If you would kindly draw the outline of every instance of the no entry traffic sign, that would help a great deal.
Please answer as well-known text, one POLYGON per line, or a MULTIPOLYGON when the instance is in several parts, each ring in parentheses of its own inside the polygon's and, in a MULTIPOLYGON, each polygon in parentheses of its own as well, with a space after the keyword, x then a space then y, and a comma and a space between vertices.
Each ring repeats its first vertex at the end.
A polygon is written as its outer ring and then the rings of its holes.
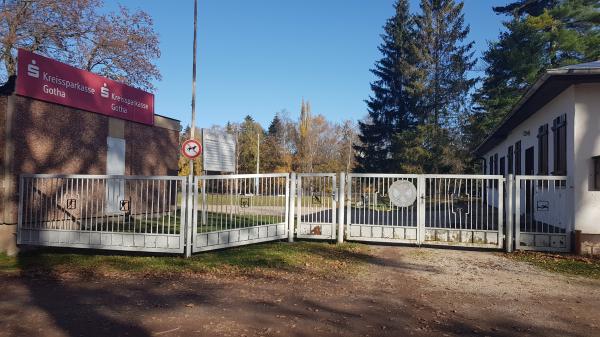
POLYGON ((193 139, 189 139, 184 142, 181 149, 183 155, 187 158, 192 160, 197 158, 201 155, 202 151, 202 146, 197 140, 193 139))

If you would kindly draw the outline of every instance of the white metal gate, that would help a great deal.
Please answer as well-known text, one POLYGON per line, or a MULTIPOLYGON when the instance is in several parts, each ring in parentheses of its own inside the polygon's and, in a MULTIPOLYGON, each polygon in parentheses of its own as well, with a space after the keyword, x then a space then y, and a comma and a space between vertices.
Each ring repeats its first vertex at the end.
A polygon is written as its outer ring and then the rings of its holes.
POLYGON ((573 226, 571 204, 567 201, 572 199, 571 188, 567 186, 567 177, 561 176, 516 176, 515 183, 515 248, 522 250, 555 251, 564 252, 570 251, 570 237, 573 226))
POLYGON ((488 248, 503 248, 503 176, 467 175, 421 175, 399 174, 359 174, 353 173, 348 175, 347 183, 346 238, 354 241, 389 242, 477 247, 488 248), (417 195, 412 204, 402 207, 395 206, 389 195, 390 186, 399 181, 406 181, 413 185, 417 195))
POLYGON ((191 253, 261 242, 285 239, 293 240, 295 230, 297 238, 362 241, 475 247, 512 249, 514 236, 516 250, 569 251, 573 222, 572 186, 567 186, 567 177, 545 176, 526 176, 474 175, 350 174, 340 174, 341 180, 338 187, 336 173, 291 174, 277 174, 200 176, 191 181, 188 177, 157 176, 71 175, 25 174, 20 177, 17 244, 172 253, 191 253), (391 185, 402 185, 411 191, 411 199, 399 207, 390 194, 391 185), (346 197, 338 200, 346 188, 346 197), (294 227, 294 214, 298 221, 294 227))
POLYGON ((336 174, 332 173, 302 173, 297 175, 297 214, 297 231, 296 236, 299 238, 324 239, 336 239, 337 193, 336 174))
POLYGON ((349 173, 347 179, 346 222, 347 220, 346 236, 348 240, 382 242, 419 243, 418 210, 418 199, 414 201, 412 205, 405 207, 397 207, 390 200, 388 192, 391 185, 397 181, 407 181, 413 184, 419 192, 422 183, 417 175, 391 174, 367 174, 349 173))
POLYGON ((487 248, 502 248, 504 239, 504 176, 482 175, 424 175, 420 198, 420 224, 424 233, 420 243, 427 244, 461 246, 487 248))
POLYGON ((289 193, 290 179, 287 173, 281 174, 258 174, 238 175, 198 176, 194 181, 195 200, 191 224, 193 231, 193 252, 205 251, 261 242, 284 239, 288 237, 289 193))
POLYGON ((102 249, 173 253, 184 253, 184 223, 186 192, 186 178, 161 176, 151 177, 92 175, 64 175, 36 174, 38 175, 21 175, 19 191, 19 215, 17 237, 17 244, 102 249))

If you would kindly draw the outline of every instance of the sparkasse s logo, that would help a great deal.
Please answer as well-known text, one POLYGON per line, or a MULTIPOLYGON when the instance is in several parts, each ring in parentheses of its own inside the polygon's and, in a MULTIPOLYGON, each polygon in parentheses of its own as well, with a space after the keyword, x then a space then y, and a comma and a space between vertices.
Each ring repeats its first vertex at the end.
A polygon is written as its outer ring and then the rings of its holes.
POLYGON ((39 78, 39 66, 36 65, 36 61, 34 60, 32 60, 30 64, 28 64, 27 68, 27 72, 28 76, 36 78, 39 78))
POLYGON ((106 98, 110 97, 109 96, 109 88, 108 88, 106 83, 104 83, 100 90, 101 97, 106 98))

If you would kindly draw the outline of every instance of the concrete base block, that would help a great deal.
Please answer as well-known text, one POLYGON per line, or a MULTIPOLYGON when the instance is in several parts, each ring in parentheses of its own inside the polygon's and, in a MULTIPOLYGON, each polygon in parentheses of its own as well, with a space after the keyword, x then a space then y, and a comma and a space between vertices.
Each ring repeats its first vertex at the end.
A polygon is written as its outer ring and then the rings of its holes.
POLYGON ((592 234, 582 233, 576 230, 575 235, 575 249, 576 253, 584 255, 593 255, 600 256, 600 234, 592 234))

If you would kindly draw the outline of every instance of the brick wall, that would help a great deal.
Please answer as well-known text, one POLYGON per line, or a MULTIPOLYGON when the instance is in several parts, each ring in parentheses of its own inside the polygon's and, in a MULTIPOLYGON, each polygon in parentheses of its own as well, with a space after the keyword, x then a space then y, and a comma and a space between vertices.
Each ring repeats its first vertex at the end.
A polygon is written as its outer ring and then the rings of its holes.
POLYGON ((4 156, 5 142, 5 137, 6 115, 6 109, 7 97, 5 96, 0 96, 0 169, 3 173, 4 166, 3 165, 4 156))
POLYGON ((106 170, 106 153, 107 149, 106 138, 108 134, 108 117, 75 109, 17 96, 15 106, 15 112, 13 128, 13 138, 15 147, 14 164, 14 174, 27 173, 95 174, 104 174, 106 170))
MULTIPOLYGON (((13 160, 12 193, 5 207, 13 216, 5 222, 16 223, 18 196, 18 176, 22 173, 87 174, 106 174, 107 140, 109 133, 109 118, 102 115, 22 97, 16 95, 13 129, 13 138, 15 149, 13 160)), ((179 132, 165 128, 145 125, 126 121, 125 125, 126 155, 126 175, 177 175, 178 143, 179 132)))
POLYGON ((177 175, 178 171, 178 165, 179 147, 178 143, 179 131, 128 122, 125 126, 126 152, 126 174, 131 175, 177 175))

